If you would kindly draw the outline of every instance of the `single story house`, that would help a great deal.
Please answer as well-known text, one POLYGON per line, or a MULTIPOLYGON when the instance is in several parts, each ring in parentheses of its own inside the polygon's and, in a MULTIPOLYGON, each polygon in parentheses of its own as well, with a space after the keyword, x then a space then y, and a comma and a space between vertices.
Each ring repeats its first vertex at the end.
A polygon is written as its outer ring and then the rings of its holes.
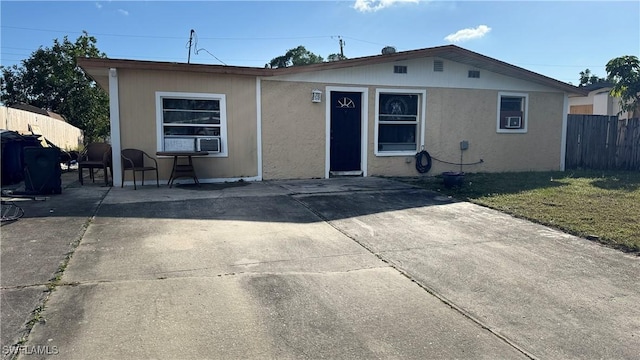
POLYGON ((620 120, 634 117, 631 112, 625 112, 621 111, 620 101, 620 97, 615 97, 610 94, 614 84, 607 82, 603 82, 580 87, 588 93, 586 95, 574 94, 570 95, 569 100, 569 114, 590 115, 595 115, 618 116, 620 120))
MULTIPOLYGON (((459 170, 461 158, 466 172, 485 172, 563 170, 564 164, 566 122, 570 95, 587 95, 583 89, 453 45, 409 51, 385 53, 378 55, 310 65, 277 69, 80 57, 79 64, 110 96, 111 138, 114 154, 125 148, 139 148, 158 158, 161 179, 169 179, 173 158, 155 155, 159 151, 182 149, 210 149, 209 155, 193 159, 200 182, 282 179, 325 178, 342 174, 368 176, 417 176, 415 154, 424 149, 435 159, 428 175, 459 170)), ((120 186, 120 158, 114 155, 114 185, 120 186)))

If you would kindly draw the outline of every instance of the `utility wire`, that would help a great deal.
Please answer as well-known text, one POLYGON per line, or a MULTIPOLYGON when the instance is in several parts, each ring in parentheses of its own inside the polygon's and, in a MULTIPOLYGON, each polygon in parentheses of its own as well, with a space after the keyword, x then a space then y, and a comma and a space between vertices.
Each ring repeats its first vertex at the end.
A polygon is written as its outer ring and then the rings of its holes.
MULTIPOLYGON (((202 51, 206 52, 218 61, 224 65, 228 65, 226 63, 221 60, 213 54, 206 49, 204 48, 198 48, 198 37, 197 32, 193 31, 192 29, 193 39, 194 54, 197 55, 202 51)), ((189 41, 189 46, 191 46, 191 38, 189 41)))
MULTIPOLYGON (((313 36, 298 36, 276 37, 203 37, 202 40, 231 40, 235 41, 240 40, 280 40, 303 39, 308 39, 331 38, 333 35, 315 35, 313 36)), ((121 34, 103 33, 89 33, 89 35, 96 36, 130 37, 139 38, 169 39, 183 39, 182 37, 168 36, 142 35, 121 34)), ((47 32, 51 32, 73 34, 82 34, 82 31, 70 31, 47 29, 43 29, 20 27, 1 25, 1 28, 47 32)))

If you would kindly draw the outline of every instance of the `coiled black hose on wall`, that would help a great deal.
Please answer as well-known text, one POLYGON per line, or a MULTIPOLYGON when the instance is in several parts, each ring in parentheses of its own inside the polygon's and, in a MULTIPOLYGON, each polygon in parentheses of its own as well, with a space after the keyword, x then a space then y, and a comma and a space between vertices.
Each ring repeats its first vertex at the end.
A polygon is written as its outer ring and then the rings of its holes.
POLYGON ((432 165, 432 159, 430 155, 426 150, 422 150, 415 155, 416 161, 416 170, 420 173, 425 173, 429 171, 431 169, 432 165), (426 163, 423 162, 423 159, 426 159, 426 163))

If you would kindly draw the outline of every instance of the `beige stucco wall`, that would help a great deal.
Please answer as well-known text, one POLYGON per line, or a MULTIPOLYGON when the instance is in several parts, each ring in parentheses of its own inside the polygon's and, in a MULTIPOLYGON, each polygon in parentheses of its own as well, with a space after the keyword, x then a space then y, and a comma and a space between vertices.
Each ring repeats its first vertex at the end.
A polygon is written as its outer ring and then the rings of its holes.
MULTIPOLYGON (((463 153, 463 162, 468 163, 484 160, 482 164, 462 167, 465 172, 487 172, 541 170, 558 170, 560 165, 562 118, 564 94, 558 93, 529 91, 528 120, 528 132, 524 134, 504 134, 496 132, 498 90, 434 88, 420 88, 426 90, 427 102, 425 134, 425 148, 434 158, 455 163, 460 161, 459 142, 466 139, 470 148, 463 153)), ((257 132, 256 77, 179 72, 122 69, 118 70, 122 148, 135 147, 154 155, 157 148, 155 95, 157 91, 226 94, 227 118, 228 157, 194 158, 200 179, 257 177, 257 132)), ((261 101, 263 179, 321 178, 325 176, 326 104, 328 96, 325 84, 263 79, 260 83, 261 101), (311 103, 311 91, 316 88, 323 90, 322 103, 311 103)), ((366 170, 369 176, 416 176, 414 156, 378 156, 374 155, 375 107, 376 86, 368 86, 368 107, 365 111, 368 117, 366 170)), ((445 171, 458 171, 460 166, 445 164, 434 160, 432 170, 426 175, 435 175, 445 171)), ((170 173, 171 159, 160 157, 161 179, 167 179, 170 173)))
MULTIPOLYGON (((156 92, 216 93, 226 95, 227 118, 227 135, 228 157, 213 157, 193 158, 198 176, 201 180, 208 179, 251 177, 257 176, 257 130, 256 85, 255 76, 235 76, 171 71, 160 71, 119 69, 118 74, 121 145, 123 149, 129 147, 140 148, 154 157, 157 149, 156 92)), ((158 158, 161 179, 169 179, 172 162, 172 158, 158 158)))
MULTIPOLYGON (((484 172, 560 170, 561 142, 564 94, 547 92, 525 92, 529 95, 528 116, 528 132, 523 134, 496 133, 498 90, 427 88, 427 106, 425 126, 425 149, 435 158, 454 163, 460 163, 460 141, 467 140, 470 148, 463 153, 463 163, 473 163, 482 159, 484 163, 462 167, 464 172, 484 172)), ((262 81, 262 111, 263 163, 264 179, 279 179, 324 177, 326 152, 325 147, 325 128, 326 124, 325 103, 329 95, 323 92, 323 102, 319 104, 310 102, 311 90, 315 88, 325 89, 325 84, 273 81, 262 81)), ((375 107, 376 87, 370 85, 368 92, 367 172, 369 176, 413 176, 420 175, 415 169, 415 159, 411 156, 378 156, 374 155, 375 107)), ((425 175, 436 175, 445 171, 458 171, 461 167, 440 162, 434 160, 432 170, 425 175)))
MULTIPOLYGON (((425 148, 433 158, 453 163, 460 163, 460 142, 464 140, 469 141, 469 148, 463 152, 462 163, 474 163, 482 159, 482 164, 463 166, 462 170, 466 172, 486 172, 560 170, 560 158, 563 102, 565 95, 558 93, 526 92, 529 96, 528 121, 528 132, 523 134, 496 133, 498 92, 490 90, 427 88, 427 106, 425 130, 425 148)), ((407 157, 377 157, 371 154, 369 162, 369 175, 415 176, 420 174, 415 170, 415 161, 406 162, 407 157)), ((433 159, 433 167, 426 175, 436 175, 446 171, 459 171, 461 166, 443 163, 433 159)), ((373 129, 369 129, 370 147, 373 147, 373 129)), ((370 123, 374 126, 371 118, 370 123)))
POLYGON ((311 93, 314 88, 321 88, 317 84, 263 80, 261 84, 262 98, 262 129, 263 179, 323 178, 325 169, 325 152, 326 127, 325 106, 326 94, 323 94, 323 101, 319 103, 311 103, 311 93))
MULTIPOLYGON (((427 90, 427 111, 425 148, 433 157, 450 162, 458 163, 460 159, 460 141, 465 140, 469 141, 469 149, 463 152, 463 163, 471 163, 484 159, 482 164, 462 167, 464 172, 489 172, 543 170, 560 170, 560 157, 564 94, 558 93, 528 92, 528 133, 496 133, 498 91, 489 90, 446 89, 440 88, 427 90)), ((437 174, 443 171, 458 171, 460 166, 445 164, 435 161, 432 172, 437 174)))

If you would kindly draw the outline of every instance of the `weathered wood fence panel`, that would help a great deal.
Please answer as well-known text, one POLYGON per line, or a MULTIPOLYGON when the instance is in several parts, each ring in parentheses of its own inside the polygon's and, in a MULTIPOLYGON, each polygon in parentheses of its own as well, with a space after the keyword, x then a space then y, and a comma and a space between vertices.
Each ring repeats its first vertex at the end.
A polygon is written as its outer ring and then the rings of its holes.
POLYGON ((618 168, 626 170, 640 170, 640 118, 635 118, 627 120, 626 122, 622 121, 618 129, 617 139, 618 147, 617 162, 618 168))
POLYGON ((46 116, 22 110, 0 106, 0 128, 8 130, 12 130, 21 133, 29 133, 29 125, 38 125, 42 133, 47 139, 60 148, 67 150, 77 149, 82 146, 83 140, 83 131, 63 121, 46 116))
POLYGON ((640 119, 618 120, 617 116, 577 115, 568 115, 565 165, 566 169, 579 169, 608 170, 612 169, 625 170, 640 170, 640 119))

